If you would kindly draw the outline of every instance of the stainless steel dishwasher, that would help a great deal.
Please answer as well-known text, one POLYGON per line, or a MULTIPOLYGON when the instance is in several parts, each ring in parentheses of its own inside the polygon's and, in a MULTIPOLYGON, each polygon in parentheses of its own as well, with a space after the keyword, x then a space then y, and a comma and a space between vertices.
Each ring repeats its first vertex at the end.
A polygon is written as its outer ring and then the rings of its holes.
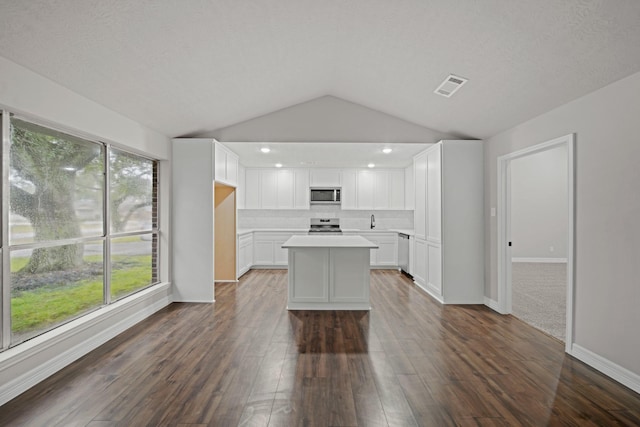
POLYGON ((401 271, 402 272, 410 277, 409 270, 409 235, 402 233, 398 233, 398 265, 401 271))

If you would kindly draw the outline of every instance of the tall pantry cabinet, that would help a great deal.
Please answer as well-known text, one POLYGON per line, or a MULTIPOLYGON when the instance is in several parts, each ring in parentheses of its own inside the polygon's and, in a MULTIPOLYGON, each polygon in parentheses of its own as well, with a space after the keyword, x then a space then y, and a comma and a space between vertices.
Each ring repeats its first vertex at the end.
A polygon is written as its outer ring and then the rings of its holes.
POLYGON ((222 279, 218 276, 223 273, 235 280, 235 269, 236 215, 235 192, 238 182, 238 159, 237 155, 215 140, 208 138, 178 138, 172 140, 172 242, 174 258, 172 276, 174 291, 174 301, 187 302, 214 302, 214 282, 222 279), (221 250, 217 247, 221 244, 225 247, 221 250), (216 260, 220 265, 215 268, 216 260))
POLYGON ((415 239, 413 272, 415 283, 440 302, 447 304, 482 304, 484 300, 483 161, 483 146, 481 141, 445 140, 416 155, 413 162, 415 200, 414 217, 415 239))

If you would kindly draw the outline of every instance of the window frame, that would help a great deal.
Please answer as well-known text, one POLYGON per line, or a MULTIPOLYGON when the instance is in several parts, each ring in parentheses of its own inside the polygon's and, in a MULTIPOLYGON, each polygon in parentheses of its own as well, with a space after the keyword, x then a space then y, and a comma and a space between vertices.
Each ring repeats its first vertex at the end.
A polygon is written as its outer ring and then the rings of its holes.
POLYGON ((51 331, 67 323, 104 308, 116 301, 122 301, 145 289, 161 283, 161 258, 159 241, 161 233, 160 160, 134 151, 112 143, 105 142, 93 136, 70 130, 30 117, 15 114, 5 109, 0 108, 2 146, 0 146, 1 191, 2 199, 0 222, 0 352, 20 345, 36 337, 51 331), (10 171, 11 119, 15 119, 100 146, 104 174, 102 194, 102 234, 94 236, 82 236, 75 238, 13 244, 9 243, 10 189, 10 171), (11 251, 61 246, 67 244, 89 243, 92 242, 103 242, 103 301, 101 305, 75 316, 70 317, 52 327, 46 328, 22 341, 12 342, 11 307, 11 251), (110 156, 112 149, 152 163, 152 203, 152 230, 145 230, 111 233, 110 183, 110 156), (151 250, 151 282, 113 301, 111 299, 112 278, 111 243, 114 238, 149 235, 152 243, 151 250))

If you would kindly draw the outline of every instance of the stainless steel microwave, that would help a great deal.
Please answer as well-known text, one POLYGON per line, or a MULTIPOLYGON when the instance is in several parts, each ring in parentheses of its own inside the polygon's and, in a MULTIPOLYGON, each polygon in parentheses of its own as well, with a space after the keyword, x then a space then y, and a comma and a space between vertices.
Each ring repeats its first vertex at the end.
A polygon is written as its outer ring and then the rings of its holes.
POLYGON ((310 187, 310 204, 341 204, 341 188, 326 188, 310 187))

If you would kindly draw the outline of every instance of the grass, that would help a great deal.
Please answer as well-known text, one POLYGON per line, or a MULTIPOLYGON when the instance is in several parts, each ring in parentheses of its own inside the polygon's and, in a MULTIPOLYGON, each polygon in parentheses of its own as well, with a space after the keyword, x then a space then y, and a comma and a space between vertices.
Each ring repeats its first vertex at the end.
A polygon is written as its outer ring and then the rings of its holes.
MULTIPOLYGON (((74 283, 46 285, 33 290, 16 292, 11 299, 11 311, 12 331, 14 335, 24 335, 34 331, 42 331, 98 307, 103 304, 103 284, 102 275, 94 279, 82 280, 74 283)), ((120 269, 113 269, 112 274, 111 287, 112 301, 147 286, 151 283, 151 255, 145 255, 141 256, 113 257, 114 262, 127 260, 125 266, 120 269)), ((12 260, 12 272, 27 263, 28 258, 17 258, 12 260)), ((102 258, 98 256, 93 262, 99 262, 102 258)))

